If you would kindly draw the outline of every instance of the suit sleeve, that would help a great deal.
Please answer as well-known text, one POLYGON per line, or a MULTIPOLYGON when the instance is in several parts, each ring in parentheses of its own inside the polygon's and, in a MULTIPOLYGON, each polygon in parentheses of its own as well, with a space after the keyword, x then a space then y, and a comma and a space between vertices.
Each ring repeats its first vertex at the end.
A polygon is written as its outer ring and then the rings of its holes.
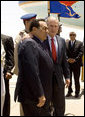
POLYGON ((70 78, 70 76, 69 65, 67 61, 66 50, 66 44, 64 40, 63 41, 63 48, 64 46, 63 51, 63 57, 62 64, 63 72, 65 79, 70 78))
POLYGON ((76 61, 80 61, 78 60, 82 59, 83 53, 83 49, 84 51, 83 47, 83 43, 81 41, 80 43, 78 53, 77 57, 75 59, 76 61))
MULTIPOLYGON (((24 78, 25 81, 27 85, 30 89, 34 96, 37 96, 37 98, 43 95, 44 95, 44 93, 41 81, 39 75, 39 58, 37 49, 33 43, 30 42, 26 43, 26 45, 19 50, 18 48, 19 52, 18 60, 19 64, 19 72, 22 72, 23 72, 24 78)), ((21 74, 23 73, 21 73, 19 73, 21 74)))
POLYGON ((11 73, 11 71, 14 66, 14 45, 12 37, 10 37, 6 39, 4 44, 4 48, 6 53, 5 58, 5 64, 4 68, 5 72, 7 72, 11 73))

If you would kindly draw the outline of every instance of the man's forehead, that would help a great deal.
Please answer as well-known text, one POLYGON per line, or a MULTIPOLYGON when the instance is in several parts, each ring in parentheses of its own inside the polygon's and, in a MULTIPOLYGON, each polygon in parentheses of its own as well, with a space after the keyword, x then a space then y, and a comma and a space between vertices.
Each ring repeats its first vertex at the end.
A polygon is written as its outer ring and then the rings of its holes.
POLYGON ((56 20, 51 20, 46 24, 51 25, 59 25, 59 22, 56 20))
POLYGON ((48 23, 48 25, 59 26, 59 23, 55 22, 52 22, 48 23))
POLYGON ((72 34, 76 35, 76 33, 74 32, 70 32, 70 34, 72 34))

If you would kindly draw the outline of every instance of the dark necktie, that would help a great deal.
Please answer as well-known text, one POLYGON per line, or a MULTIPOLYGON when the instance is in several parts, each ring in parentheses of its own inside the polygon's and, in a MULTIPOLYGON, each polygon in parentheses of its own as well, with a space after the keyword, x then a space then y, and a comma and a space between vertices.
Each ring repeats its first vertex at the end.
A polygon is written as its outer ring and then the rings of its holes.
POLYGON ((74 43, 74 42, 72 40, 71 45, 72 48, 74 43))
POLYGON ((54 39, 52 37, 51 41, 52 53, 53 60, 56 61, 57 57, 55 44, 54 43, 54 39))

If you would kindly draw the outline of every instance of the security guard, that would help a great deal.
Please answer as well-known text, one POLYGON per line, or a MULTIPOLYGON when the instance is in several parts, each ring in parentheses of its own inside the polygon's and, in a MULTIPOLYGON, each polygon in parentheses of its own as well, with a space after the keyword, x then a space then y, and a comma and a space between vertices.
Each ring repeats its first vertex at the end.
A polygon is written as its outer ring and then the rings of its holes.
MULTIPOLYGON (((21 17, 21 19, 22 19, 25 26, 25 29, 21 31, 20 31, 15 40, 15 44, 14 55, 15 65, 11 72, 17 75, 18 75, 18 55, 17 51, 19 42, 23 39, 23 37, 27 35, 29 32, 29 26, 32 20, 35 19, 36 19, 37 14, 27 14, 21 17)), ((21 104, 20 106, 20 116, 23 116, 24 115, 21 104)))
POLYGON ((60 34, 62 31, 62 24, 63 23, 59 22, 59 27, 57 35, 61 36, 60 35, 60 34))
POLYGON ((17 75, 18 75, 18 55, 17 51, 19 42, 23 39, 23 37, 29 33, 29 26, 31 21, 36 18, 37 14, 27 14, 21 17, 21 19, 22 19, 25 26, 25 29, 19 32, 20 33, 16 36, 15 43, 14 55, 15 65, 11 72, 17 75))

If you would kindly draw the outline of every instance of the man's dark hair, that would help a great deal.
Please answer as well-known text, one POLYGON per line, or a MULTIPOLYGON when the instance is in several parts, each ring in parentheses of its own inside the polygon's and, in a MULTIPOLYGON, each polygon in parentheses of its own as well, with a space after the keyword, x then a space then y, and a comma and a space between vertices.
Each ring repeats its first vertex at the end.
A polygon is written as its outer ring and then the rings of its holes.
POLYGON ((31 32, 33 28, 34 27, 39 28, 40 26, 39 21, 44 21, 45 23, 45 20, 43 19, 34 19, 31 23, 29 27, 29 31, 31 32))

